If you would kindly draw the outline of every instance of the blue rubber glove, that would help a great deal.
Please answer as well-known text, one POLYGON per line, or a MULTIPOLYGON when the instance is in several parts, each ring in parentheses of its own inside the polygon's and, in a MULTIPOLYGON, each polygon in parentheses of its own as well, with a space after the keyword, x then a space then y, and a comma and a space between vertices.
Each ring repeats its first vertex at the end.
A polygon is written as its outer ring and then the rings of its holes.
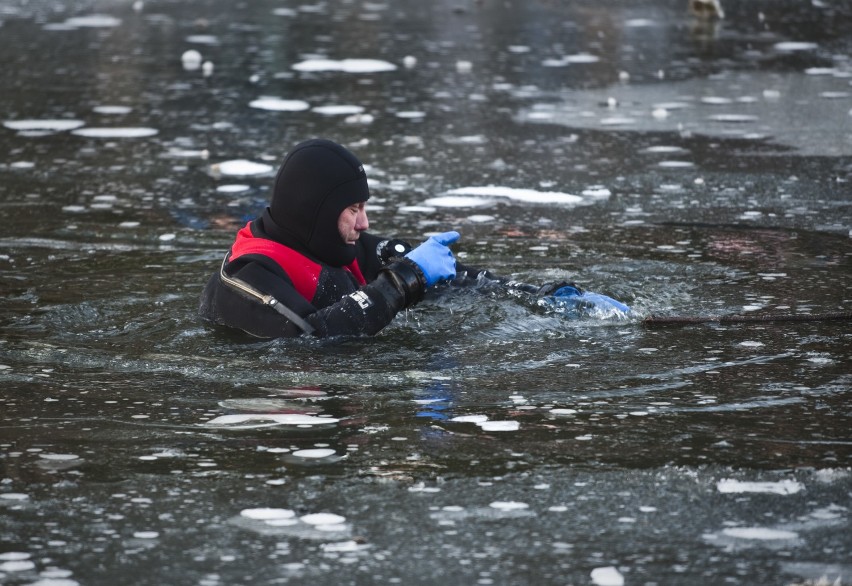
POLYGON ((418 265, 426 278, 427 284, 430 287, 442 280, 449 280, 456 276, 455 259, 448 245, 457 241, 460 237, 459 232, 449 231, 431 237, 405 255, 409 259, 418 265))

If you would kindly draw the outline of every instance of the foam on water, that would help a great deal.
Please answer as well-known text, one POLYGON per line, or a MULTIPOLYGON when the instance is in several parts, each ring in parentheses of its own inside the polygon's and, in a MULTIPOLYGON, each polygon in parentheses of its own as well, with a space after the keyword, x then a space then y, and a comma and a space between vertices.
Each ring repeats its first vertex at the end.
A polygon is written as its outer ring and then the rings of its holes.
POLYGON ((292 68, 297 71, 304 72, 333 72, 356 73, 370 73, 392 71, 397 69, 397 66, 386 61, 371 59, 345 59, 341 60, 323 59, 308 59, 293 65, 292 68))
POLYGON ((72 130, 72 134, 90 138, 106 138, 110 139, 119 138, 143 138, 157 135, 159 131, 157 129, 145 127, 88 127, 72 130))
POLYGON ((291 100, 267 96, 263 96, 250 102, 249 105, 252 108, 270 111, 290 112, 304 111, 310 109, 310 104, 302 100, 291 100))

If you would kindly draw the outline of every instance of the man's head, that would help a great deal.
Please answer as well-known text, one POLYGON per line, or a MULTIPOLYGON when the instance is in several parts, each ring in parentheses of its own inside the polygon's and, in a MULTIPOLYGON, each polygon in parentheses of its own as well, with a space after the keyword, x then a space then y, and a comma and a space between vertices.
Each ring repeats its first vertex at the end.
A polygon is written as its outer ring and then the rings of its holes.
POLYGON ((355 257, 354 241, 361 230, 366 229, 366 215, 362 204, 369 198, 369 190, 363 166, 352 153, 337 143, 323 139, 313 139, 299 144, 288 154, 277 174, 268 214, 283 234, 284 244, 307 252, 324 262, 338 267, 351 263, 355 257), (346 214, 349 209, 357 213, 346 214), (348 222, 351 214, 351 227, 348 222))

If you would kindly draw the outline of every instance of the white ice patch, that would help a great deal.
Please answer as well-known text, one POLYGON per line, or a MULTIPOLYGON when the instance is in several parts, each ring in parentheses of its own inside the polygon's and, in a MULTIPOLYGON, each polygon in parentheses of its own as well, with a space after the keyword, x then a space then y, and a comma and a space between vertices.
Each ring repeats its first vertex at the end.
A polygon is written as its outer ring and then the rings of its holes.
POLYGON ((13 560, 11 561, 7 561, 0 563, 0 572, 22 572, 31 570, 35 568, 35 564, 29 560, 13 560))
POLYGON ((302 516, 299 520, 310 525, 317 526, 329 525, 336 526, 341 524, 346 521, 345 517, 330 513, 315 513, 302 516))
POLYGON ((792 531, 783 530, 758 527, 735 527, 723 529, 722 534, 739 539, 756 540, 792 540, 798 538, 798 534, 792 531))
POLYGON ((801 483, 794 480, 781 480, 777 482, 746 482, 725 478, 716 483, 716 488, 722 493, 726 494, 748 492, 755 492, 773 494, 795 494, 805 488, 801 483))
POLYGON ((159 131, 157 129, 145 127, 89 127, 87 128, 82 128, 72 131, 72 134, 90 138, 105 138, 109 139, 120 138, 143 138, 157 135, 159 131))
POLYGON ((501 421, 487 421, 478 423, 479 427, 484 431, 500 432, 507 431, 517 431, 520 427, 519 421, 507 420, 501 421))
POLYGON ((450 421, 457 422, 467 422, 471 423, 480 424, 488 421, 488 417, 485 415, 465 415, 461 416, 452 417, 450 421))
POLYGON ((497 501, 490 503, 489 507, 503 511, 510 511, 525 510, 529 508, 529 506, 527 503, 512 501, 497 501))
POLYGON ((156 531, 138 531, 133 533, 133 537, 139 539, 156 539, 160 534, 156 531))
POLYGON ((739 343, 740 346, 747 347, 752 347, 756 348, 758 347, 762 347, 765 345, 761 342, 757 341, 744 341, 739 343))
POLYGON ((103 105, 92 108, 95 113, 107 115, 122 115, 130 113, 132 110, 132 108, 127 106, 113 105, 103 105))
POLYGON ((239 193, 247 191, 250 189, 250 185, 240 184, 227 184, 216 187, 216 191, 219 193, 224 193, 228 194, 239 193))
POLYGON ((291 66, 294 70, 302 72, 330 72, 328 71, 351 73, 368 73, 392 71, 397 69, 396 65, 385 61, 372 59, 345 59, 341 60, 321 59, 309 59, 291 66))
POLYGON ((265 521, 279 519, 291 519, 295 518, 295 512, 289 509, 277 508, 252 508, 248 509, 244 509, 240 513, 241 516, 249 519, 265 521))
POLYGON ((204 426, 223 427, 231 429, 251 429, 281 425, 290 426, 307 426, 336 424, 340 419, 297 414, 279 414, 236 414, 219 416, 203 424, 204 426))
POLYGON ((215 174, 230 176, 238 176, 238 177, 262 175, 273 172, 274 168, 271 165, 240 159, 221 162, 210 167, 211 171, 215 174))
POLYGON ((121 24, 121 20, 112 16, 99 14, 93 14, 93 15, 73 17, 66 20, 64 24, 69 27, 92 28, 107 28, 116 27, 121 24))
POLYGON ((309 103, 302 100, 290 100, 274 97, 266 96, 263 96, 250 102, 249 106, 256 109, 271 111, 287 111, 291 112, 308 110, 310 107, 309 103))
POLYGON ((81 127, 85 124, 82 120, 66 119, 45 119, 41 120, 35 119, 26 119, 24 120, 16 120, 4 121, 4 127, 14 130, 25 132, 32 131, 39 131, 58 132, 77 129, 81 127))
POLYGON ((590 575, 593 583, 597 586, 624 586, 624 576, 613 566, 594 568, 590 575))
POLYGON ((29 499, 29 495, 22 493, 0 493, 0 500, 15 500, 20 501, 29 499))
POLYGON ((785 52, 804 51, 812 50, 818 47, 817 43, 807 42, 799 42, 790 41, 786 42, 780 42, 775 44, 774 47, 777 51, 785 52))
POLYGON ((563 204, 578 204, 584 201, 582 197, 567 193, 547 191, 546 192, 529 189, 525 189, 497 186, 470 186, 451 190, 445 193, 449 195, 484 197, 498 197, 526 203, 563 204))
POLYGON ((460 208, 482 207, 494 204, 494 200, 478 197, 445 196, 427 199, 424 203, 425 205, 437 207, 460 208))
POLYGON ((335 455, 336 453, 334 449, 322 448, 317 448, 315 449, 306 449, 294 451, 291 456, 308 459, 317 459, 326 458, 335 455))
POLYGON ((365 109, 363 107, 355 105, 329 105, 314 107, 312 111, 319 114, 328 116, 345 115, 354 115, 363 113, 365 109))

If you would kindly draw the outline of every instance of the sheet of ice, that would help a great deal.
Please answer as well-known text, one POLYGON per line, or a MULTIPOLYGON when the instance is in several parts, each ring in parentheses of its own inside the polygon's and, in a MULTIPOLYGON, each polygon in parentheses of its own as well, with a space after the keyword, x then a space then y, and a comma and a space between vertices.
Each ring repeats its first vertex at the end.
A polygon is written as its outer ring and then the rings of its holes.
POLYGON ((58 132, 77 129, 81 127, 85 124, 82 120, 68 119, 24 119, 22 120, 10 120, 3 123, 4 127, 14 130, 21 131, 47 131, 58 132))
POLYGON ((335 455, 336 453, 335 449, 325 448, 317 448, 313 449, 303 449, 292 452, 292 456, 300 458, 311 459, 317 459, 326 458, 335 455))
POLYGON ((785 42, 780 42, 775 44, 774 47, 777 51, 786 52, 807 51, 816 49, 819 46, 815 43, 809 42, 802 42, 789 41, 785 42))
POLYGON ((310 514, 300 517, 301 521, 310 525, 318 526, 327 525, 340 525, 346 521, 345 517, 330 513, 313 513, 315 514, 310 514))
POLYGON ((508 431, 517 431, 520 427, 520 422, 513 420, 501 420, 496 421, 487 421, 476 424, 485 431, 499 432, 508 431))
POLYGON ((35 564, 29 560, 16 560, 14 561, 10 561, 0 562, 0 572, 22 572, 32 570, 35 568, 35 564))
POLYGON ((792 540, 798 538, 798 534, 792 531, 775 529, 760 527, 734 527, 723 529, 722 534, 739 539, 756 540, 792 540))
POLYGON ((218 175, 233 176, 240 177, 264 175, 273 171, 274 167, 264 163, 257 163, 252 161, 240 159, 221 162, 211 166, 211 172, 218 175))
POLYGON ((122 115, 130 113, 133 109, 131 107, 118 105, 101 105, 93 107, 93 112, 100 114, 109 115, 122 115))
POLYGON ((216 192, 229 194, 238 193, 244 192, 249 190, 251 186, 244 184, 224 184, 226 185, 221 185, 216 188, 216 192))
POLYGON ((186 41, 190 43, 200 44, 207 45, 219 45, 219 39, 215 35, 197 34, 195 35, 190 35, 186 37, 186 41))
POLYGON ((565 204, 579 204, 585 200, 580 196, 559 192, 545 191, 497 186, 470 186, 449 190, 446 195, 485 197, 498 197, 526 203, 565 204))
POLYGON ((106 138, 110 139, 119 138, 143 138, 157 135, 159 131, 157 129, 145 127, 86 127, 78 129, 72 131, 72 134, 85 137, 94 138, 106 138))
POLYGON ((593 583, 597 586, 623 586, 625 582, 622 574, 613 566, 606 566, 593 569, 590 575, 593 583))
POLYGON ((98 14, 91 15, 67 18, 64 24, 69 27, 92 28, 107 28, 116 27, 120 25, 122 21, 119 19, 108 15, 98 14))
POLYGON ((397 69, 397 66, 386 61, 371 59, 345 59, 341 60, 323 59, 308 59, 292 65, 292 68, 297 71, 304 72, 332 72, 359 73, 368 73, 392 71, 397 69))
POLYGON ((488 417, 485 415, 481 415, 476 414, 472 415, 468 415, 456 416, 450 419, 450 421, 457 422, 466 422, 480 424, 488 421, 488 417))
POLYGON ((489 206, 494 204, 494 200, 482 197, 447 196, 442 196, 428 199, 422 203, 428 206, 455 208, 465 208, 489 206))
POLYGON ((295 518, 295 512, 289 509, 279 508, 249 508, 241 511, 240 515, 246 518, 258 520, 289 519, 295 518))
POLYGON ((327 105, 325 106, 320 106, 312 108, 312 112, 327 116, 346 115, 353 115, 363 113, 365 109, 363 107, 355 105, 327 105))
POLYGON ((271 111, 287 111, 292 112, 308 110, 310 106, 308 102, 301 100, 291 100, 268 96, 263 96, 250 102, 249 106, 256 109, 271 111))
POLYGON ((328 417, 321 417, 299 414, 234 414, 217 417, 201 425, 213 427, 225 427, 231 429, 249 429, 274 426, 278 425, 297 426, 329 425, 338 423, 339 419, 328 417))
POLYGON ((496 509, 503 511, 508 511, 525 510, 529 508, 529 505, 526 503, 514 501, 496 501, 489 504, 490 507, 496 509))
POLYGON ((722 479, 717 482, 717 488, 719 492, 728 494, 735 493, 766 493, 782 495, 788 495, 797 493, 804 489, 803 485, 796 481, 788 479, 774 482, 759 482, 741 481, 733 479, 722 479))

